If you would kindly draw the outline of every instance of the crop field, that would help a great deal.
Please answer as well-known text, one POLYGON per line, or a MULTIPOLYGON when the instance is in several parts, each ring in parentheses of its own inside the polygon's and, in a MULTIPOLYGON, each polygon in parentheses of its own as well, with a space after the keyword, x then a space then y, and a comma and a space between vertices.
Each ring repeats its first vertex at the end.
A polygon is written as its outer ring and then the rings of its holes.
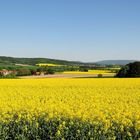
POLYGON ((58 66, 62 66, 57 64, 53 64, 47 63, 49 64, 45 63, 40 63, 35 65, 42 67, 43 66, 49 66, 53 67, 58 66))
POLYGON ((67 74, 103 74, 105 75, 108 74, 106 75, 111 74, 116 74, 110 71, 112 70, 89 70, 88 72, 74 71, 66 71, 62 73, 67 74))
POLYGON ((50 79, 1 79, 0 82, 0 139, 3 140, 17 139, 22 140, 35 139, 36 140, 42 139, 46 140, 51 139, 61 139, 65 140, 70 139, 75 139, 79 140, 83 139, 100 140, 138 140, 140 137, 140 78, 121 79, 115 78, 69 78, 61 79, 55 78, 50 79))

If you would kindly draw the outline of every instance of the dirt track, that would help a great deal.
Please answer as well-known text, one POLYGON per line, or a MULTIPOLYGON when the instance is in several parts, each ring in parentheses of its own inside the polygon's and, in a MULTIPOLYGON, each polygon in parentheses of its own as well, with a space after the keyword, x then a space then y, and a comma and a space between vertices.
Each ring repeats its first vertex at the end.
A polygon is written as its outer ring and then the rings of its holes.
MULTIPOLYGON (((36 79, 41 78, 78 78, 82 77, 86 78, 87 77, 91 77, 95 78, 99 76, 96 74, 56 74, 52 75, 46 75, 40 76, 42 75, 36 76, 22 76, 18 78, 28 79, 31 78, 31 79, 35 79, 38 78, 36 79)), ((115 75, 113 74, 106 74, 104 75, 103 73, 103 77, 112 77, 115 75)))

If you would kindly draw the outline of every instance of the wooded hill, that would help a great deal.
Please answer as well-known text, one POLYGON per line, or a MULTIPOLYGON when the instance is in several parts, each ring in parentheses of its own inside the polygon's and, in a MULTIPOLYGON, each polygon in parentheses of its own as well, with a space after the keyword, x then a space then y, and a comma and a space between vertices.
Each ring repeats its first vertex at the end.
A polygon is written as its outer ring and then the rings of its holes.
POLYGON ((125 65, 129 63, 136 61, 134 60, 106 60, 95 62, 89 63, 91 62, 87 63, 89 62, 86 63, 78 61, 74 61, 60 60, 56 59, 44 58, 18 58, 14 57, 0 56, 0 65, 11 65, 20 64, 33 65, 33 66, 39 63, 57 64, 62 65, 82 65, 86 66, 89 65, 87 66, 92 65, 98 66, 105 65, 125 65))
POLYGON ((1 65, 5 65, 20 64, 35 65, 39 63, 48 63, 53 64, 68 65, 81 65, 85 63, 74 61, 59 60, 55 59, 43 58, 16 58, 12 57, 0 56, 0 63, 1 65))

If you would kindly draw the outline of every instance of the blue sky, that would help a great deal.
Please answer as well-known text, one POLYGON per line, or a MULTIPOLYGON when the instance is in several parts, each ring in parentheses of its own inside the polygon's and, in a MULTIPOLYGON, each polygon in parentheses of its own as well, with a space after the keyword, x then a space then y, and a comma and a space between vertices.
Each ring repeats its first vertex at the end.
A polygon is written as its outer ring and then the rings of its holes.
POLYGON ((92 62, 100 60, 109 59, 133 59, 140 60, 140 0, 1 0, 0 3, 0 55, 12 56, 19 57, 41 57, 61 59, 92 62))

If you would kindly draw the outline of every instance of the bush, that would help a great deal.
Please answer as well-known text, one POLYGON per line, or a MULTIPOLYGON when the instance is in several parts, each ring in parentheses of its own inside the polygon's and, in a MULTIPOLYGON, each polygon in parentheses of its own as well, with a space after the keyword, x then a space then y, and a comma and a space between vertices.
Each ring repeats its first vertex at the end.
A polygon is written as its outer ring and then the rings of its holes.
POLYGON ((98 78, 102 78, 104 76, 102 74, 98 74, 98 78))
POLYGON ((46 73, 49 74, 54 74, 55 72, 55 70, 51 68, 50 68, 46 70, 46 73))
POLYGON ((135 62, 133 63, 127 64, 126 66, 122 67, 118 73, 117 73, 116 77, 140 77, 140 62, 135 62))
POLYGON ((84 72, 88 72, 88 69, 86 68, 82 68, 78 71, 84 72))
POLYGON ((39 69, 38 67, 36 71, 39 72, 43 72, 47 69, 44 67, 39 67, 39 69))
POLYGON ((3 78, 6 79, 12 79, 17 78, 15 74, 10 74, 3 76, 5 75, 0 74, 0 78, 3 79, 3 78))
POLYGON ((37 70, 36 72, 36 70, 31 70, 31 75, 36 75, 37 70))
POLYGON ((26 76, 31 75, 31 71, 30 70, 25 68, 20 68, 22 69, 18 69, 17 72, 17 76, 26 76))

